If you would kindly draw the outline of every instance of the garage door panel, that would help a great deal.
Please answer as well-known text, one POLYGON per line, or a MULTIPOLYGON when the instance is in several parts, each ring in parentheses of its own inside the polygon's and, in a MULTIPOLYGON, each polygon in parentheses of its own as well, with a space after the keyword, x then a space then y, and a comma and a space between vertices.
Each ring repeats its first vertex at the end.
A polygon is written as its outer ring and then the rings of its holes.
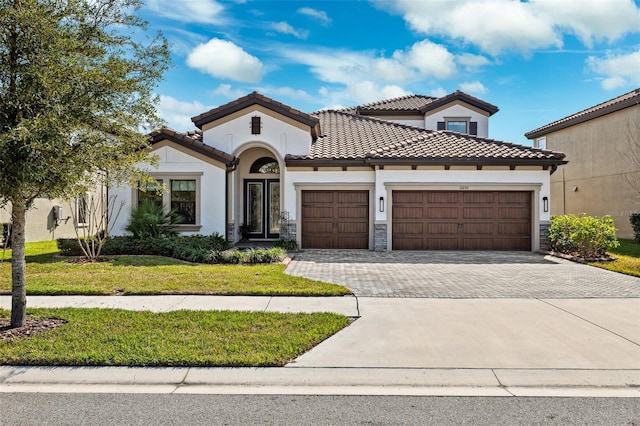
POLYGON ((426 202, 430 204, 457 204, 459 201, 459 192, 428 192, 420 198, 426 198, 426 202))
POLYGON ((302 211, 302 248, 365 249, 369 247, 369 218, 368 191, 302 191, 303 206, 302 211))
POLYGON ((531 250, 531 222, 532 218, 531 191, 394 191, 393 195, 392 224, 392 249, 400 250, 531 250))
POLYGON ((420 222, 416 222, 414 223, 401 223, 397 224, 397 227, 394 227, 394 233, 400 234, 406 236, 415 235, 419 235, 421 239, 424 232, 424 224, 420 222))
POLYGON ((334 212, 332 207, 307 206, 303 207, 303 216, 308 219, 320 219, 333 218, 334 212))
POLYGON ((402 206, 394 207, 393 211, 394 217, 401 219, 423 219, 423 207, 400 207, 402 206))
POLYGON ((367 218, 368 214, 368 206, 349 206, 345 207, 337 207, 337 217, 341 219, 362 219, 367 218))
POLYGON ((468 235, 493 235, 496 231, 496 224, 493 222, 478 222, 476 223, 466 223, 462 226, 461 233, 468 235))
POLYGON ((458 219, 459 209, 456 207, 428 207, 427 210, 427 217, 425 218, 432 219, 458 219))
POLYGON ((530 208, 526 207, 500 207, 498 210, 498 217, 501 219, 528 219, 530 215, 530 208))
POLYGON ((462 207, 462 219, 489 219, 494 217, 495 213, 493 207, 462 207))
POLYGON ((404 191, 400 192, 393 192, 393 204, 423 204, 423 193, 419 192, 411 191, 404 191))
POLYGON ((462 192, 462 202, 465 204, 494 204, 495 200, 494 193, 488 192, 462 192))
POLYGON ((426 224, 427 233, 430 235, 445 234, 457 234, 459 226, 457 223, 444 223, 430 222, 426 224))
POLYGON ((317 204, 321 203, 328 204, 332 204, 334 200, 334 196, 333 192, 319 191, 303 191, 303 203, 317 204))

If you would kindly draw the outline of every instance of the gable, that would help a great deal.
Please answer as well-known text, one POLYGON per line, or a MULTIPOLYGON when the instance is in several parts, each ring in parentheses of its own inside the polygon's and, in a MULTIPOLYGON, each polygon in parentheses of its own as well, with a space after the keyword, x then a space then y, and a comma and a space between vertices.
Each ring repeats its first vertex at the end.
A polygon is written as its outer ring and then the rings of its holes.
POLYGON ((168 139, 164 139, 154 144, 150 150, 150 155, 154 155, 158 156, 158 160, 162 169, 162 165, 174 164, 184 168, 185 167, 179 165, 198 163, 206 163, 222 169, 227 169, 228 165, 224 162, 180 145, 177 143, 168 139))

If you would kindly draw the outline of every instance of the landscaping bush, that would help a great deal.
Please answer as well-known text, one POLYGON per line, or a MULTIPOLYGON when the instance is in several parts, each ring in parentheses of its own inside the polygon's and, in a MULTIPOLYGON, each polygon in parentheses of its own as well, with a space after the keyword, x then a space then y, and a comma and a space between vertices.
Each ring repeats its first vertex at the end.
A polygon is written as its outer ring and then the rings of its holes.
POLYGON ((635 213, 630 216, 630 220, 632 227, 634 233, 635 241, 640 244, 640 213, 635 213))
POLYGON ((298 243, 294 240, 288 239, 280 239, 274 242, 274 247, 278 247, 283 249, 287 251, 298 251, 299 249, 298 243))
POLYGON ((133 238, 142 239, 177 236, 176 224, 180 221, 180 217, 172 210, 166 213, 163 206, 156 204, 149 200, 145 200, 142 204, 131 209, 129 222, 125 229, 133 234, 133 238))
MULTIPOLYGON (((274 263, 282 261, 286 256, 286 250, 279 247, 242 250, 234 249, 228 249, 229 243, 218 234, 207 236, 198 235, 190 236, 182 236, 170 238, 160 238, 138 239, 128 236, 109 237, 102 248, 102 255, 153 255, 170 257, 195 263, 204 263, 208 264, 221 263, 235 264, 244 263, 274 263)), ((82 256, 83 254, 76 239, 58 239, 57 244, 61 254, 65 256, 82 256)))
POLYGON ((574 255, 587 259, 591 259, 604 256, 607 250, 620 246, 616 237, 616 231, 613 220, 610 216, 596 217, 588 216, 584 214, 580 216, 569 214, 570 215, 554 216, 551 220, 551 225, 549 229, 549 237, 552 249, 557 252, 574 255))

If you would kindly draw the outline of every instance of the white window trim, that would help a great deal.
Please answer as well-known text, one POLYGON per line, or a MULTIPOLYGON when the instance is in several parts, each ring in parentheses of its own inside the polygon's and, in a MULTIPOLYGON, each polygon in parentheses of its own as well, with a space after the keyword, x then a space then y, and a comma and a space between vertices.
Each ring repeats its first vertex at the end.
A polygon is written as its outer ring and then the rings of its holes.
MULTIPOLYGON (((182 173, 149 173, 154 179, 161 180, 163 184, 167 189, 162 195, 164 208, 168 211, 170 210, 171 202, 171 180, 196 180, 196 191, 195 224, 179 224, 175 225, 177 230, 187 232, 192 231, 199 231, 202 227, 202 212, 201 206, 202 202, 201 179, 204 173, 200 172, 186 172, 182 173)), ((138 206, 138 187, 132 187, 132 206, 138 206)))
POLYGON ((466 124, 466 132, 463 133, 465 134, 469 134, 471 117, 444 117, 445 125, 445 130, 449 130, 448 126, 450 121, 451 122, 465 122, 466 124))

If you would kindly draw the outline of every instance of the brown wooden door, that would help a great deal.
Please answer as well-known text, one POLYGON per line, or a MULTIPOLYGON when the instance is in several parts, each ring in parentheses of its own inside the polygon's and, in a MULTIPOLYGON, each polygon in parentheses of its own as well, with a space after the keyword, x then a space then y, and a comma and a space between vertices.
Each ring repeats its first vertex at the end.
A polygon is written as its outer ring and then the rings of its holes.
POLYGON ((393 191, 392 229, 392 249, 397 250, 531 250, 531 192, 525 191, 393 191))
POLYGON ((368 191, 302 191, 302 248, 356 249, 367 249, 369 245, 369 196, 368 191))

